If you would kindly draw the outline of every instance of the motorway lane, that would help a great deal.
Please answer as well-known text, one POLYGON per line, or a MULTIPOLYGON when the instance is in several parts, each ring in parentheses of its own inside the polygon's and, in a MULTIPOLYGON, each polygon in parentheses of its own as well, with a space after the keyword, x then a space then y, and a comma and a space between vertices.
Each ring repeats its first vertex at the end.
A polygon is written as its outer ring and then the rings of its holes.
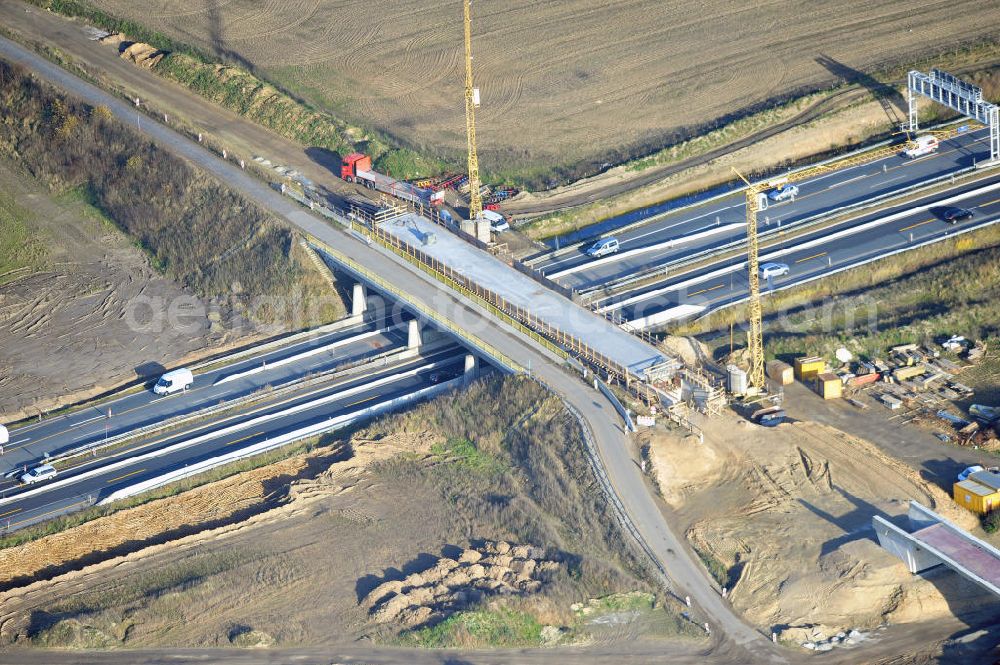
MULTIPOLYGON (((232 450, 234 445, 244 448, 291 431, 341 415, 361 410, 373 404, 405 395, 434 384, 431 375, 444 372, 446 378, 460 375, 464 369, 465 349, 451 343, 446 347, 389 367, 375 366, 370 374, 343 380, 237 416, 175 432, 64 471, 56 480, 69 479, 89 471, 226 428, 235 430, 157 457, 136 460, 123 466, 17 500, 4 502, 0 498, 0 530, 15 530, 49 517, 92 505, 117 490, 232 450), (247 422, 260 417, 296 408, 301 410, 263 422, 247 422), (340 394, 335 400, 309 407, 311 402, 340 394), (390 379, 372 387, 373 382, 386 378, 390 379)), ((2 487, 3 499, 47 485, 17 486, 7 479, 2 487)))
MULTIPOLYGON (((472 301, 440 286, 438 282, 394 253, 350 235, 317 218, 235 166, 209 154, 203 147, 151 121, 142 130, 165 148, 199 166, 292 225, 347 254, 394 285, 399 298, 432 314, 429 318, 440 321, 454 321, 474 332, 468 334, 531 369, 531 374, 575 408, 593 432, 602 461, 626 461, 609 472, 614 491, 632 493, 625 505, 646 504, 642 509, 630 514, 640 532, 648 539, 656 560, 665 567, 672 579, 688 589, 696 607, 711 607, 712 632, 716 639, 711 652, 735 650, 734 662, 772 662, 781 654, 768 638, 753 630, 725 603, 720 604, 714 589, 690 552, 679 545, 681 538, 656 508, 628 437, 612 405, 597 391, 581 382, 577 374, 568 371, 563 360, 551 354, 508 325, 488 316, 472 301)), ((120 120, 131 121, 134 109, 4 38, 0 38, 0 55, 31 69, 36 75, 95 105, 105 104, 120 120)))
MULTIPOLYGON (((780 245, 761 250, 761 263, 772 261, 788 264, 790 273, 761 283, 762 294, 766 296, 769 291, 788 288, 852 266, 924 243, 943 239, 961 231, 974 228, 1000 220, 1000 188, 966 197, 951 205, 972 209, 975 217, 953 225, 943 221, 941 214, 945 206, 934 203, 955 196, 955 192, 940 194, 907 204, 896 211, 931 206, 929 210, 915 210, 890 221, 831 240, 825 240, 835 232, 859 227, 894 214, 894 210, 884 211, 797 238, 786 247, 780 245)), ((705 312, 746 299, 749 287, 744 259, 736 259, 704 267, 693 273, 680 275, 649 289, 649 293, 629 297, 616 307, 625 320, 635 320, 681 305, 693 305, 704 308, 705 312)), ((978 184, 977 189, 987 184, 1000 183, 1000 176, 978 184)))
MULTIPOLYGON (((592 287, 682 258, 695 252, 722 246, 745 235, 745 211, 744 196, 741 190, 730 195, 705 204, 667 214, 648 224, 615 235, 621 243, 620 253, 698 234, 703 236, 670 248, 662 248, 588 267, 594 261, 582 253, 586 246, 571 252, 538 260, 533 265, 562 284, 579 290, 592 287), (564 276, 558 276, 562 270, 579 269, 564 276)), ((956 136, 942 143, 937 153, 916 159, 895 155, 866 164, 839 170, 798 183, 800 194, 795 200, 772 204, 758 216, 760 227, 779 223, 787 227, 808 218, 847 206, 858 205, 870 200, 971 166, 975 160, 984 161, 989 157, 988 130, 983 129, 956 136)))
POLYGON ((18 427, 10 431, 10 441, 0 456, 0 473, 38 461, 47 453, 51 455, 175 416, 191 412, 248 394, 266 385, 276 387, 298 379, 311 372, 320 372, 404 345, 406 341, 406 325, 376 332, 374 323, 365 322, 252 357, 227 366, 196 374, 192 390, 165 396, 157 396, 149 389, 93 405, 78 411, 18 427), (329 351, 321 352, 284 365, 214 386, 220 378, 259 366, 263 363, 271 364, 301 353, 339 342, 345 342, 329 351))

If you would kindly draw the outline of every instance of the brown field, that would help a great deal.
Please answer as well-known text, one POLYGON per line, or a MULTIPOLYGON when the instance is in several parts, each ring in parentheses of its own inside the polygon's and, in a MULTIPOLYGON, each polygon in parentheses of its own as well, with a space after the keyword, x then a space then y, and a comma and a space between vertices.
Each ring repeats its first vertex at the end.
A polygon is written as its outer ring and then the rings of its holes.
MULTIPOLYGON (((640 0, 539 3, 506 0, 473 6, 477 81, 483 92, 479 137, 484 169, 538 171, 564 165, 613 161, 674 141, 690 131, 795 92, 853 78, 852 69, 868 71, 981 38, 997 38, 1000 7, 965 1, 884 0, 864 3, 804 2, 735 3, 717 0, 662 3, 640 0)), ((131 0, 93 0, 92 4, 229 59, 243 61, 289 90, 352 121, 389 133, 408 145, 455 158, 464 146, 461 6, 460 2, 294 0, 290 2, 131 0)))

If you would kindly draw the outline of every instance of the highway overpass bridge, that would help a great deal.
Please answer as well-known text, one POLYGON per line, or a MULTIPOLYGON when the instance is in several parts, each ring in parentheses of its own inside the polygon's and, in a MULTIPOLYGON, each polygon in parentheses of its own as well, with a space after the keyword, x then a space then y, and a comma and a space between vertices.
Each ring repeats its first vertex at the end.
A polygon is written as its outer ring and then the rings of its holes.
POLYGON ((912 573, 916 574, 940 565, 945 565, 964 577, 1000 597, 1000 550, 966 532, 939 515, 915 501, 910 501, 908 514, 910 530, 902 528, 879 516, 873 516, 873 525, 880 545, 903 561, 912 573))

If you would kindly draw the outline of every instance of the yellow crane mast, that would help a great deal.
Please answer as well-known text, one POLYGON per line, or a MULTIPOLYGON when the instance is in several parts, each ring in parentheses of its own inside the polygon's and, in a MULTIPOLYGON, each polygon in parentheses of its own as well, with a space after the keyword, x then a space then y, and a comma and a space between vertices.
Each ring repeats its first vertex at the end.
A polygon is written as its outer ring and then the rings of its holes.
MULTIPOLYGON (((830 163, 817 165, 764 182, 752 183, 735 169, 732 169, 746 185, 746 217, 748 246, 747 259, 749 291, 749 313, 748 349, 750 354, 750 365, 748 375, 749 393, 756 394, 766 391, 760 284, 757 215, 761 208, 761 199, 769 189, 784 184, 808 179, 836 170, 856 166, 878 160, 901 152, 916 145, 911 136, 905 143, 885 146, 848 156, 830 163)), ((922 133, 934 133, 942 141, 964 131, 971 131, 978 125, 970 123, 972 127, 954 128, 948 130, 922 133)))
POLYGON ((762 324, 762 313, 759 283, 760 279, 757 216, 759 209, 760 194, 765 190, 766 186, 752 184, 740 172, 733 170, 746 184, 746 213, 748 248, 749 315, 748 348, 750 355, 750 365, 748 375, 748 385, 752 391, 763 392, 766 388, 762 324))
POLYGON ((468 151, 468 180, 470 196, 469 211, 469 219, 475 220, 482 217, 482 210, 481 187, 476 146, 475 121, 475 110, 479 103, 479 90, 473 87, 471 33, 471 0, 464 0, 464 28, 466 69, 465 86, 465 96, 468 151))

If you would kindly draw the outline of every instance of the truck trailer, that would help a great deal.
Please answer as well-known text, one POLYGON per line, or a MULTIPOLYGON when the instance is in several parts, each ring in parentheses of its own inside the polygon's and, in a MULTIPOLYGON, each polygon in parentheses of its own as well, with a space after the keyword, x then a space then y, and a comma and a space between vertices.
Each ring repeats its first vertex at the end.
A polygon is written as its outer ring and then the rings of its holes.
POLYGON ((418 187, 410 183, 397 180, 373 170, 370 156, 360 153, 352 153, 343 157, 342 163, 341 176, 345 181, 360 184, 370 189, 380 191, 415 204, 429 206, 443 203, 444 197, 444 191, 435 191, 418 187))

